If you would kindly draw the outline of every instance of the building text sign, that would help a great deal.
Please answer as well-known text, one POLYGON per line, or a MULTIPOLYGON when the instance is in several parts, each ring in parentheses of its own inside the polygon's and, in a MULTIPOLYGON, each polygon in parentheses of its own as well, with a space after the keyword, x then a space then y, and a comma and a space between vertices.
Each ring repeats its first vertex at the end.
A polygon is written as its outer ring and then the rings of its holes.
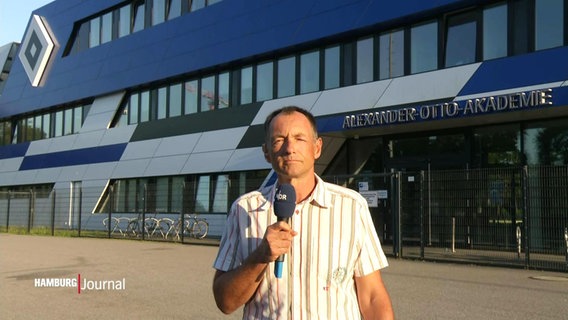
POLYGON ((545 89, 494 96, 484 97, 459 101, 446 102, 437 104, 408 107, 397 109, 374 111, 348 115, 344 117, 342 127, 344 129, 348 129, 407 123, 463 117, 510 111, 552 105, 552 89, 545 89))

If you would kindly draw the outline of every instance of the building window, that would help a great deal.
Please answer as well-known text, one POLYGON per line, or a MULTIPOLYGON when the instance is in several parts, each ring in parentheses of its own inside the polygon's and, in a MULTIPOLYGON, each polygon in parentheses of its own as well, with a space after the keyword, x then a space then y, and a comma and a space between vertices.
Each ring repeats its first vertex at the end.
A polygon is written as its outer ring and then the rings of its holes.
POLYGON ((252 102, 253 92, 253 68, 251 66, 240 69, 240 104, 247 104, 252 102))
POLYGON ((100 43, 103 44, 111 41, 112 39, 113 20, 112 19, 113 14, 114 13, 111 12, 104 14, 101 19, 101 38, 100 43))
POLYGON ((174 19, 175 18, 181 16, 182 12, 182 0, 169 0, 168 14, 167 15, 168 20, 174 19))
POLYGON ((273 62, 268 62, 257 65, 256 82, 256 101, 262 101, 269 100, 273 98, 273 83, 274 79, 273 72, 273 62))
POLYGON ((168 106, 167 87, 162 87, 155 91, 157 95, 156 99, 157 105, 157 119, 163 119, 167 117, 168 117, 168 106))
POLYGON ((472 13, 465 13, 449 17, 447 23, 445 54, 445 67, 449 67, 472 63, 476 61, 476 57, 477 47, 476 43, 477 39, 477 23, 475 13, 471 12, 472 13))
POLYGON ((145 6, 144 2, 140 2, 133 4, 134 8, 133 12, 134 14, 133 21, 132 32, 136 32, 144 29, 145 23, 145 6))
POLYGON ((150 100, 150 92, 151 91, 147 90, 141 93, 140 98, 140 102, 139 123, 151 121, 150 120, 151 111, 150 100))
POLYGON ((173 117, 180 116, 182 113, 182 85, 179 83, 173 85, 169 87, 169 117, 173 117))
POLYGON ((165 17, 166 11, 166 0, 153 0, 152 3, 152 26, 162 23, 165 21, 166 15, 165 17))
POLYGON ((527 165, 553 165, 557 166, 564 165, 568 165, 568 126, 566 120, 553 120, 534 123, 527 126, 523 133, 523 151, 526 157, 527 165))
POLYGON ((379 79, 386 79, 404 75, 404 30, 397 30, 395 31, 391 31, 380 35, 379 40, 379 79))
POLYGON ((507 15, 507 4, 501 4, 499 5, 490 7, 483 10, 483 59, 486 60, 503 57, 507 56, 508 39, 507 30, 508 22, 507 15))
POLYGON ((203 112, 213 110, 215 109, 215 76, 211 76, 205 77, 201 79, 201 97, 200 111, 203 112))
POLYGON ((362 83, 369 82, 374 80, 374 38, 365 38, 367 39, 358 40, 356 44, 356 83, 362 83))
POLYGON ((334 46, 325 49, 324 54, 324 89, 330 89, 339 87, 340 83, 340 69, 341 71, 340 62, 340 46, 334 46))
POLYGON ((515 55, 526 53, 530 51, 529 36, 532 24, 532 17, 530 1, 533 0, 517 0, 510 2, 510 6, 511 6, 509 19, 511 26, 511 45, 510 54, 515 55))
POLYGON ((210 187, 211 177, 206 175, 202 176, 199 176, 197 186, 195 204, 195 209, 196 213, 209 212, 210 198, 210 187))
POLYGON ((130 7, 128 4, 127 6, 121 7, 119 11, 119 15, 118 34, 119 37, 123 37, 130 34, 131 22, 131 14, 130 7))
POLYGON ((540 50, 562 46, 564 43, 564 0, 535 0, 535 50, 540 50))
POLYGON ((131 124, 135 124, 139 122, 138 117, 139 111, 138 113, 139 107, 139 94, 131 94, 130 99, 128 107, 129 108, 127 113, 129 120, 128 118, 128 123, 131 124))
POLYGON ((192 80, 185 83, 185 89, 184 114, 192 114, 198 112, 198 94, 199 90, 198 85, 198 80, 192 80))
POLYGON ((520 145, 520 128, 518 124, 506 125, 492 126, 480 128, 474 130, 474 149, 473 158, 475 167, 485 168, 521 165, 520 145))
POLYGON ((94 47, 100 45, 100 18, 95 18, 90 21, 90 30, 89 47, 94 47))
POLYGON ((225 72, 218 75, 218 94, 216 95, 217 103, 217 108, 220 109, 230 107, 230 88, 229 84, 230 80, 230 72, 225 72))
POLYGON ((206 0, 195 0, 191 1, 191 10, 192 12, 200 9, 204 8, 206 3, 206 0))
POLYGON ((296 76, 296 57, 287 57, 279 60, 278 59, 277 79, 278 77, 277 86, 277 98, 291 96, 295 94, 296 76))
POLYGON ((411 40, 410 64, 410 69, 412 74, 438 69, 438 22, 431 22, 424 24, 415 26, 411 28, 410 33, 411 40))
POLYGON ((317 91, 321 88, 319 88, 320 70, 319 51, 315 51, 311 52, 305 53, 300 56, 300 93, 302 94, 317 91))

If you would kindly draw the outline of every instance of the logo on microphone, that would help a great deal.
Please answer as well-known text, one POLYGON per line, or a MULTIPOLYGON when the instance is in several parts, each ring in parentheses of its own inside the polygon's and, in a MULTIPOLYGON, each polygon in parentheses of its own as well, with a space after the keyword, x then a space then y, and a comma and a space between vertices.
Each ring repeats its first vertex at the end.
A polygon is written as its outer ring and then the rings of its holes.
POLYGON ((279 191, 276 195, 276 199, 280 201, 286 201, 287 199, 287 195, 285 194, 283 194, 279 191))

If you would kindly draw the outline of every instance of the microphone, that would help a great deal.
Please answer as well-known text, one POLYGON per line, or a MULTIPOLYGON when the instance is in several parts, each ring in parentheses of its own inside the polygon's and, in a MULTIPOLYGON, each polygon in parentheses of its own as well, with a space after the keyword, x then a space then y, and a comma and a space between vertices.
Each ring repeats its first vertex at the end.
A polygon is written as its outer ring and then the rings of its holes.
MULTIPOLYGON (((290 224, 290 218, 292 217, 295 210, 296 202, 296 195, 294 187, 290 184, 283 184, 278 186, 276 192, 274 202, 274 212, 277 217, 278 221, 285 221, 290 224)), ((278 278, 282 278, 282 273, 283 263, 286 255, 280 255, 275 262, 274 274, 278 278)))

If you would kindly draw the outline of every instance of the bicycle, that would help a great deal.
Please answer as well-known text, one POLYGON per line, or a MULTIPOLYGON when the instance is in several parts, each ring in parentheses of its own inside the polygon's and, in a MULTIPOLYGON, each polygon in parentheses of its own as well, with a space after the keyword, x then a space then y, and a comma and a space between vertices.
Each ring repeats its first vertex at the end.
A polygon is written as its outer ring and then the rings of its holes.
POLYGON ((126 233, 138 237, 143 231, 147 237, 151 237, 161 235, 165 239, 167 238, 167 234, 171 227, 168 218, 159 219, 155 217, 149 217, 144 219, 144 223, 142 223, 142 219, 140 215, 136 218, 131 218, 128 224, 126 233))
MULTIPOLYGON (((123 237, 127 235, 127 231, 123 228, 124 225, 127 229, 130 221, 131 220, 125 217, 111 217, 112 224, 111 225, 111 234, 113 234, 116 232, 120 233, 123 237)), ((109 230, 107 224, 109 219, 108 217, 102 220, 102 222, 105 227, 105 230, 109 230)))
POLYGON ((182 222, 181 217, 174 221, 174 220, 168 218, 164 218, 164 220, 167 220, 170 226, 166 234, 166 239, 170 234, 175 234, 175 236, 179 241, 181 232, 183 232, 184 237, 185 235, 198 239, 202 239, 206 237, 209 228, 209 224, 206 218, 201 218, 196 215, 184 214, 184 225, 182 229, 182 222))

